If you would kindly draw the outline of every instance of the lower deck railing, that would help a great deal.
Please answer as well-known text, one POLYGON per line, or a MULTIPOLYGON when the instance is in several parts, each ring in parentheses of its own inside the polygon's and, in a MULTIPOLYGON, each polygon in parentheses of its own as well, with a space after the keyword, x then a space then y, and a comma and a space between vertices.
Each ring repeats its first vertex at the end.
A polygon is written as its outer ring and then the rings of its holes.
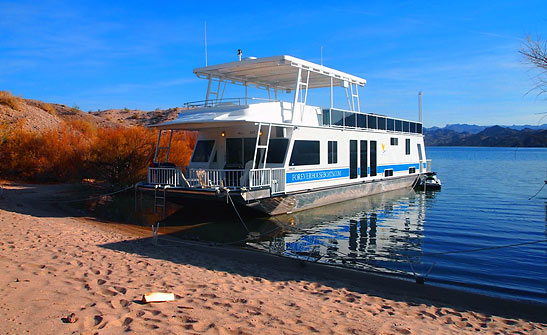
POLYGON ((156 167, 154 168, 150 167, 148 171, 148 183, 155 185, 167 185, 175 187, 181 186, 181 176, 180 169, 173 167, 156 167))
POLYGON ((179 167, 150 167, 148 173, 148 184, 176 187, 206 188, 227 188, 233 190, 239 190, 243 188, 251 189, 270 187, 272 194, 281 193, 285 191, 285 171, 283 168, 269 169, 255 169, 247 170, 225 169, 203 169, 187 168, 184 174, 179 167))
POLYGON ((431 164, 432 160, 426 160, 426 172, 432 172, 432 166, 431 164))

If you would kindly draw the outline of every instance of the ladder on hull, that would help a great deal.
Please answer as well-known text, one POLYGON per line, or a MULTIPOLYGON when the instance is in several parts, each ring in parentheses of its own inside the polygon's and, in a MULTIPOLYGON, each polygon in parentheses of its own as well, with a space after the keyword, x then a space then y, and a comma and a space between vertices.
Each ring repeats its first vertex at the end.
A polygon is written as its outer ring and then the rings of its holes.
POLYGON ((263 169, 266 167, 266 163, 271 132, 272 124, 267 124, 268 128, 267 132, 268 131, 266 139, 266 144, 261 146, 260 142, 260 138, 262 134, 262 127, 267 125, 266 124, 258 123, 258 126, 256 142, 254 154, 253 164, 253 168, 258 169, 263 169), (258 155, 259 149, 263 150, 263 155, 258 155), (262 167, 259 166, 262 164, 262 167))
POLYGON ((155 186, 154 197, 154 213, 158 213, 161 209, 162 219, 162 220, 165 219, 166 213, 166 207, 167 189, 171 186, 167 185, 161 186, 162 185, 157 185, 155 186))

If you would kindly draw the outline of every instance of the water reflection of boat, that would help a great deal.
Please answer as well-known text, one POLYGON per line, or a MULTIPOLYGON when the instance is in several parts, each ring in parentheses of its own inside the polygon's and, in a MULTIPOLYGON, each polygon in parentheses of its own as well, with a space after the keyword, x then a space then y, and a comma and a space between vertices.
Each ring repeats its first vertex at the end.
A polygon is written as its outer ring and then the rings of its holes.
POLYGON ((273 238, 267 248, 262 244, 253 246, 264 249, 272 253, 304 259, 331 263, 348 264, 356 268, 372 266, 385 269, 408 268, 404 254, 419 252, 421 248, 425 215, 426 194, 405 190, 395 191, 327 206, 307 211, 276 217, 285 227, 285 232, 273 238))

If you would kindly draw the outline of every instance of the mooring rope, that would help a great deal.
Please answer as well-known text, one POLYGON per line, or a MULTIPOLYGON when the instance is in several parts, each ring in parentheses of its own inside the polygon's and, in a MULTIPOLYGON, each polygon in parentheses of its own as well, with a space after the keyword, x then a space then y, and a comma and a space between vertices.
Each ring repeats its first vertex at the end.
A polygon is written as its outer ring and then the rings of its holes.
POLYGON ((413 256, 414 257, 418 257, 418 256, 422 257, 427 256, 436 256, 448 254, 453 254, 466 253, 482 251, 500 249, 514 247, 518 246, 535 244, 543 242, 547 242, 547 239, 540 239, 542 240, 537 240, 518 243, 505 245, 502 245, 487 247, 471 249, 459 250, 450 251, 434 253, 423 253, 419 255, 413 256))
POLYGON ((232 199, 229 194, 229 189, 225 188, 224 189, 224 190, 226 194, 227 198, 231 203, 233 207, 233 208, 237 215, 240 221, 248 233, 250 233, 250 232, 247 226, 243 220, 236 207, 232 199))
POLYGON ((42 202, 61 202, 65 203, 76 202, 86 201, 94 199, 98 199, 107 196, 116 194, 121 193, 134 188, 134 185, 132 185, 120 190, 96 196, 78 199, 68 200, 42 200, 42 202))
POLYGON ((547 183, 547 180, 545 180, 543 185, 542 186, 532 197, 528 198, 528 200, 530 200, 536 197, 543 189, 547 183))

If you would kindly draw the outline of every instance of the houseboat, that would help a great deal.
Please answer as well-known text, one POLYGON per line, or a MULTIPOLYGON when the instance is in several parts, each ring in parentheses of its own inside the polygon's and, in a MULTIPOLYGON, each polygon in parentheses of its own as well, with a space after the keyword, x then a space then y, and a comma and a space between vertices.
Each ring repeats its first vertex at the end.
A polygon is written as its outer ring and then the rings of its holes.
POLYGON ((294 212, 355 198, 414 186, 420 177, 430 170, 430 163, 426 161, 422 123, 375 114, 362 112, 359 100, 359 88, 367 84, 365 79, 287 55, 262 58, 249 58, 233 62, 194 69, 194 73, 208 82, 205 100, 186 104, 187 108, 174 120, 155 125, 159 132, 154 162, 149 169, 148 180, 137 187, 141 190, 155 191, 155 206, 165 206, 165 199, 176 202, 206 204, 210 202, 224 203, 231 202, 238 206, 245 206, 270 215, 294 212), (174 166, 168 160, 173 132, 180 130, 198 131, 198 137, 189 165, 185 167, 174 166), (324 108, 308 104, 308 92, 311 98, 314 93, 323 93, 322 100, 328 103, 330 94, 330 106, 324 108), (239 87, 244 93, 241 98, 226 98, 225 92, 239 87), (344 102, 344 108, 335 107, 335 97, 341 97, 344 102), (262 93, 262 98, 252 97, 247 93, 251 90, 262 93))

